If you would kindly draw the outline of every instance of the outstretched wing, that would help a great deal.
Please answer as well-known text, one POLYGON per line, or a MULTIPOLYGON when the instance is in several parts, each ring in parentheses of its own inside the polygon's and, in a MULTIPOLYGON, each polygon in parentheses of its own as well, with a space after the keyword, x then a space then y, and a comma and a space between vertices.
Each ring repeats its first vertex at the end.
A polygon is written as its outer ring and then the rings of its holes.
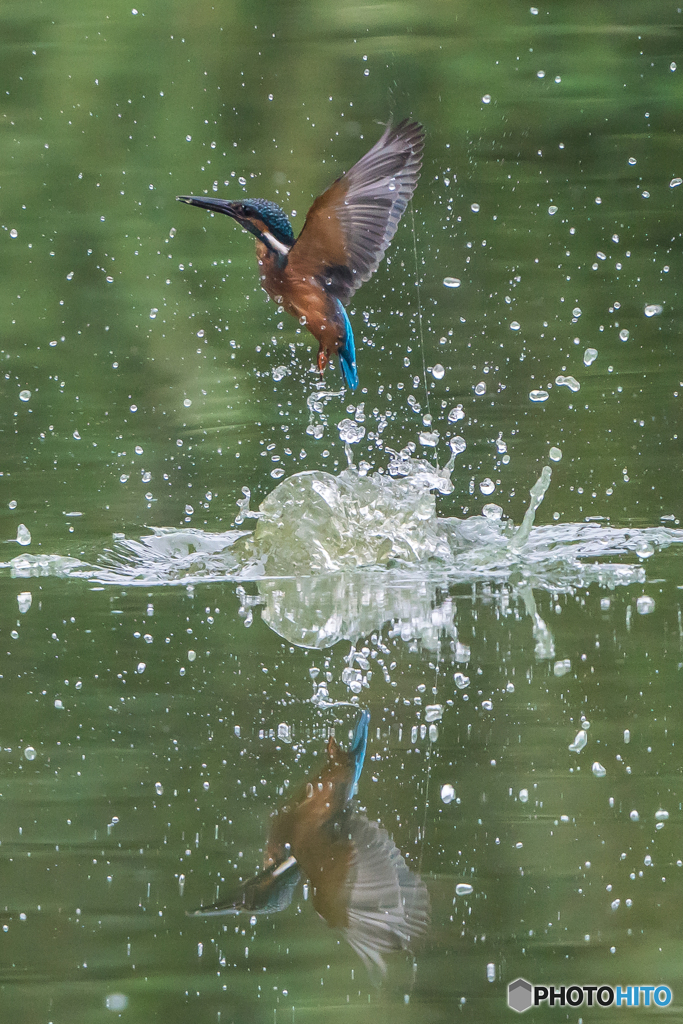
POLYGON ((344 931, 345 938, 365 963, 373 983, 378 984, 387 970, 383 955, 397 949, 410 949, 413 943, 427 931, 430 921, 430 903, 426 886, 419 876, 410 871, 399 851, 384 829, 360 815, 354 815, 348 825, 353 844, 353 851, 345 897, 348 923, 344 931))
POLYGON ((329 292, 346 304, 360 285, 372 276, 394 235, 401 217, 413 194, 419 178, 424 140, 424 129, 420 124, 406 119, 394 128, 390 124, 380 139, 349 171, 334 182, 312 205, 301 233, 290 252, 288 263, 293 276, 318 277, 329 292))

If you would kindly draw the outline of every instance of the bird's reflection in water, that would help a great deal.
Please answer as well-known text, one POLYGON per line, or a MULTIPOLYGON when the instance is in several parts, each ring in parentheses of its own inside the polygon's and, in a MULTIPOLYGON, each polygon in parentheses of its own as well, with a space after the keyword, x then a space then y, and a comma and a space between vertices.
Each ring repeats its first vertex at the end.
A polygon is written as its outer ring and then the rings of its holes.
POLYGON ((258 914, 277 912, 288 907, 301 876, 311 886, 313 907, 333 927, 338 928, 366 965, 372 981, 377 984, 387 971, 383 955, 398 949, 409 950, 416 939, 425 933, 429 924, 429 895, 420 877, 409 870, 397 847, 383 829, 354 810, 352 799, 362 768, 367 744, 369 713, 364 710, 346 752, 331 736, 328 742, 326 763, 316 777, 305 783, 295 797, 273 816, 264 859, 264 870, 244 883, 227 900, 192 911, 192 915, 258 914))

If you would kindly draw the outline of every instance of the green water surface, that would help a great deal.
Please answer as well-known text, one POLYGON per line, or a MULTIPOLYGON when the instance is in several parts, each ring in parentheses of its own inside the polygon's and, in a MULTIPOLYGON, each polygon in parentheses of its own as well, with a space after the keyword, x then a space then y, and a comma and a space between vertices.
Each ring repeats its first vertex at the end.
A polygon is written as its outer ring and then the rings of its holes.
MULTIPOLYGON (((337 474, 347 462, 336 424, 349 416, 367 429, 353 456, 370 470, 387 469, 390 448, 446 463, 455 434, 468 444, 456 461, 453 494, 437 497, 440 516, 468 517, 494 502, 520 523, 532 485, 555 447, 552 484, 536 517, 541 525, 596 522, 627 528, 679 527, 682 506, 680 293, 682 216, 683 14, 673 1, 557 2, 536 7, 514 0, 341 3, 267 1, 123 4, 30 0, 0 7, 0 558, 61 555, 95 564, 119 534, 138 539, 154 527, 231 530, 246 487, 254 509, 284 477, 311 468, 337 474), (318 381, 312 337, 265 297, 259 286, 252 241, 227 220, 175 203, 178 193, 265 197, 282 204, 298 233, 312 199, 374 143, 390 115, 420 119, 427 133, 422 179, 386 259, 349 308, 357 345, 360 389, 309 409, 318 381)), ((536 611, 553 640, 542 645, 528 599, 535 579, 429 585, 417 571, 353 643, 367 663, 357 695, 345 685, 351 639, 318 650, 299 646, 263 621, 254 582, 139 586, 0 569, 0 1019, 15 1024, 94 1024, 98 1022, 419 1022, 510 1020, 506 984, 520 975, 537 984, 667 984, 673 994, 666 1016, 683 1020, 682 651, 680 547, 658 552, 645 541, 637 552, 605 558, 642 567, 638 582, 536 589, 536 611), (432 929, 412 954, 394 954, 382 988, 373 987, 355 953, 298 892, 289 910, 267 917, 189 919, 184 911, 215 898, 216 886, 251 874, 261 861, 269 820, 286 789, 319 767, 330 727, 344 740, 358 715, 350 706, 324 708, 311 700, 323 680, 333 701, 354 701, 371 710, 370 741, 358 801, 388 832, 431 893, 432 929), (444 707, 430 734, 425 711, 431 703, 444 707), (568 749, 583 726, 588 742, 579 753, 568 749)), ((616 1020, 617 1010, 555 1008, 544 1019, 616 1020)), ((330 391, 342 390, 336 365, 324 378, 330 391)))

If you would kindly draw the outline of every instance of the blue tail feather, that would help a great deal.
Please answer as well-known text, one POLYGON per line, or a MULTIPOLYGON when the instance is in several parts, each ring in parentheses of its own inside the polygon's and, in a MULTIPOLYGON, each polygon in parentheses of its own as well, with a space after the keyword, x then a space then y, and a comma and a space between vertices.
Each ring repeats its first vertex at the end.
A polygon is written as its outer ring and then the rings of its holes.
POLYGON ((350 321, 343 306, 339 300, 337 300, 338 308, 343 320, 345 330, 343 342, 338 351, 339 365, 344 382, 351 390, 355 390, 358 386, 358 379, 356 363, 355 346, 353 333, 350 321))
POLYGON ((367 743, 370 717, 369 711, 364 710, 355 728, 354 732, 348 752, 354 763, 354 776, 352 792, 360 777, 362 770, 367 743))

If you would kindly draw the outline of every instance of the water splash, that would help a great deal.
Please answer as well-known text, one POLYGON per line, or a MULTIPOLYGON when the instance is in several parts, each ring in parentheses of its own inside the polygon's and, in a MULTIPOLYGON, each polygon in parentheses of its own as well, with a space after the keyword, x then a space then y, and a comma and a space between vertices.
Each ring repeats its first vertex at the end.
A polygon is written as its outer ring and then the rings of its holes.
POLYGON ((349 467, 336 476, 320 471, 298 473, 284 481, 265 498, 260 508, 261 516, 248 547, 253 558, 262 562, 267 575, 286 576, 331 573, 366 567, 422 564, 434 559, 443 563, 451 560, 451 548, 437 518, 435 489, 447 494, 453 488, 448 468, 440 472, 424 460, 415 460, 397 454, 390 463, 388 476, 378 473, 364 477, 349 467))
POLYGON ((530 503, 524 516, 522 524, 510 541, 509 548, 513 551, 520 551, 528 541, 535 519, 536 513, 550 484, 552 472, 549 466, 543 468, 540 477, 530 490, 530 503))
POLYGON ((250 511, 248 489, 239 503, 240 518, 257 517, 256 529, 210 533, 195 529, 156 528, 140 539, 117 536, 113 547, 88 562, 59 555, 20 555, 0 565, 16 577, 47 576, 77 577, 107 585, 193 585, 205 582, 251 583, 256 595, 239 586, 242 618, 250 625, 254 606, 260 606, 263 621, 292 644, 317 648, 329 647, 341 639, 354 641, 389 623, 391 634, 435 650, 444 636, 457 642, 456 611, 447 590, 457 584, 497 588, 501 602, 520 601, 531 621, 538 659, 554 658, 553 637, 537 610, 534 592, 566 593, 595 584, 606 589, 647 581, 643 563, 623 560, 631 554, 639 558, 683 541, 683 529, 620 529, 589 522, 534 527, 535 516, 551 482, 551 468, 546 466, 530 491, 529 507, 518 529, 497 506, 483 515, 461 519, 437 515, 437 493, 450 494, 456 452, 443 470, 405 451, 389 453, 388 471, 366 474, 350 467, 335 475, 319 471, 298 473, 278 484, 255 513, 250 511))

